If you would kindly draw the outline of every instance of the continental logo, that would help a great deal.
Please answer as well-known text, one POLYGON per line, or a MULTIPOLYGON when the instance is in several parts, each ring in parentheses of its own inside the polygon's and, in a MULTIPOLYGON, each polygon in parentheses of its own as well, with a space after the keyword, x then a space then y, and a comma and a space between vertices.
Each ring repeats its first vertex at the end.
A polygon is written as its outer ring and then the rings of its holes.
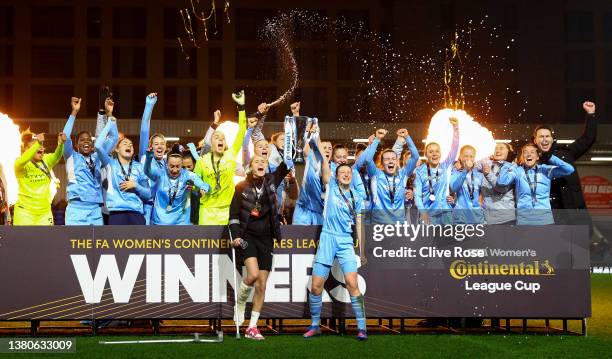
POLYGON ((526 262, 522 262, 514 264, 491 264, 487 261, 480 261, 475 263, 471 263, 464 260, 456 260, 451 263, 450 268, 450 275, 454 278, 460 280, 470 276, 544 276, 555 275, 554 270, 548 259, 543 262, 539 261, 526 262))

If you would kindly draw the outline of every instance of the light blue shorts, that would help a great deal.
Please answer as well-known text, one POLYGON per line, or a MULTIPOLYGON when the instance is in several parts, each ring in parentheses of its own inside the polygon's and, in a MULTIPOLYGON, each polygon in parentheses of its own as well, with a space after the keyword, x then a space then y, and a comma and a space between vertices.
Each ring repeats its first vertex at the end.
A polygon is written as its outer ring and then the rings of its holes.
POLYGON ((315 260, 315 267, 312 274, 325 278, 327 278, 332 265, 335 258, 337 258, 343 273, 345 274, 355 272, 357 272, 357 261, 355 257, 355 252, 353 244, 353 240, 351 236, 334 234, 327 232, 322 232, 321 234, 315 260), (324 266, 317 266, 316 264, 320 264, 324 266))
POLYGON ((102 208, 100 204, 96 203, 84 202, 77 200, 70 200, 66 208, 65 215, 65 225, 103 225, 102 208))

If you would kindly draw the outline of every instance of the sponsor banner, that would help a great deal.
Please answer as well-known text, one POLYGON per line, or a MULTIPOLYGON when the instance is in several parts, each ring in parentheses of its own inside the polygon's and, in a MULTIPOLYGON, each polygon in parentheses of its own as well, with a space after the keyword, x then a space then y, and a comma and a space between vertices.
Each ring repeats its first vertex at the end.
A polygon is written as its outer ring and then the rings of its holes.
POLYGON ((585 176, 581 178, 581 183, 585 201, 588 208, 591 209, 612 209, 612 183, 605 178, 600 176, 585 176))
MULTIPOLYGON (((57 227, 0 227, 0 320, 121 318, 130 319, 172 318, 183 319, 231 318, 233 314, 233 266, 230 246, 224 227, 208 226, 129 226, 57 227)), ((369 317, 460 317, 465 316, 577 318, 591 316, 588 229, 582 226, 444 226, 443 231, 425 226, 385 225, 390 227, 368 226, 361 257, 358 250, 354 258, 362 264, 359 269, 359 286, 366 299, 366 312, 369 317)), ((270 274, 262 318, 309 318, 307 295, 320 228, 313 226, 284 226, 282 239, 276 242, 273 270, 270 274)), ((323 317, 353 317, 349 298, 340 269, 335 265, 325 287, 323 317)))

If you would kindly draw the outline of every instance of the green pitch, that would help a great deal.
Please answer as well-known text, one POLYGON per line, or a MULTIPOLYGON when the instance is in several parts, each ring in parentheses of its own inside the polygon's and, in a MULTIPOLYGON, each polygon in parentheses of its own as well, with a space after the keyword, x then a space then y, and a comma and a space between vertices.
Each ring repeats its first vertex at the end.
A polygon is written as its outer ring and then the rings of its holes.
MULTIPOLYGON (((132 358, 228 358, 240 357, 245 359, 260 358, 352 358, 373 357, 381 359, 385 358, 432 357, 449 358, 464 357, 479 358, 485 356, 489 357, 538 358, 542 357, 555 358, 612 358, 612 275, 592 275, 592 297, 593 315, 588 324, 589 333, 588 337, 561 335, 488 334, 448 335, 416 335, 412 334, 400 335, 371 335, 367 342, 358 342, 351 336, 326 335, 307 340, 296 335, 268 336, 264 342, 256 342, 244 339, 236 341, 232 333, 226 331, 224 344, 168 344, 110 345, 99 345, 98 340, 123 340, 152 339, 151 335, 147 337, 77 337, 77 354, 53 355, 15 355, 16 358, 37 357, 132 358)), ((570 326, 570 330, 578 330, 577 325, 570 326)))

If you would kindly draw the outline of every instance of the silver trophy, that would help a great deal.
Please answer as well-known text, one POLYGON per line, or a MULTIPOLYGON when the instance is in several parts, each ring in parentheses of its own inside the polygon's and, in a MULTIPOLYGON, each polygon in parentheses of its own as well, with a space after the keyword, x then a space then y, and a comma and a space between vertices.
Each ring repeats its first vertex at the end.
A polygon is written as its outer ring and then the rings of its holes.
POLYGON ((306 130, 310 125, 318 124, 318 119, 305 116, 285 116, 284 129, 285 136, 284 157, 285 160, 291 160, 295 163, 304 163, 303 149, 305 145, 310 139, 306 130))

